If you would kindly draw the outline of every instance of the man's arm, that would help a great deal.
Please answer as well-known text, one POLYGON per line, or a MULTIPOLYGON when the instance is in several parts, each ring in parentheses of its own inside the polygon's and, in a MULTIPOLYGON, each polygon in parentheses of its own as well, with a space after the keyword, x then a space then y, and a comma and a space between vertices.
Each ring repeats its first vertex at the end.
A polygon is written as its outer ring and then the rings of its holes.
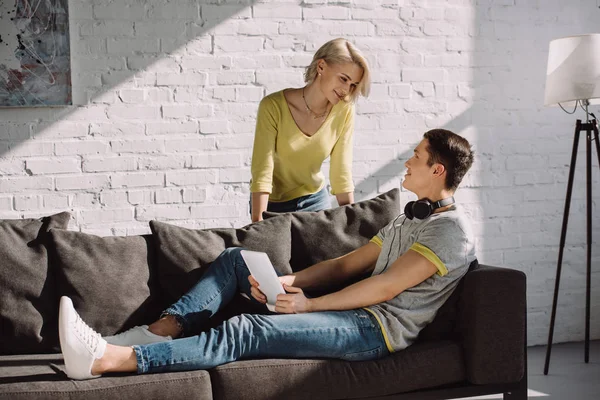
POLYGON ((324 287, 336 283, 341 283, 353 277, 371 272, 374 268, 381 249, 376 243, 369 242, 369 243, 343 256, 316 264, 303 270, 293 274, 294 280, 290 285, 296 287, 304 289, 315 289, 324 287))
POLYGON ((279 312, 310 312, 332 310, 346 310, 366 307, 392 299, 405 290, 419 284, 436 273, 438 269, 431 261, 415 251, 409 250, 401 256, 382 274, 370 277, 334 293, 320 297, 306 300, 305 304, 293 304, 294 301, 303 302, 302 295, 297 299, 291 298, 299 292, 278 296, 278 304, 281 297, 282 303, 279 312))

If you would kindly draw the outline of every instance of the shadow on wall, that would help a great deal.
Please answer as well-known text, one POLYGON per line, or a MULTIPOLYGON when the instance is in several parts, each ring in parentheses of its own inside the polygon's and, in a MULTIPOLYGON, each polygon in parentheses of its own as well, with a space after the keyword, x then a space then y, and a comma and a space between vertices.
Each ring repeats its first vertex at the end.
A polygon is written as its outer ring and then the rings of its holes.
MULTIPOLYGON (((95 127, 102 132, 113 129, 115 133, 144 133, 144 125, 131 120, 132 106, 144 100, 136 90, 127 91, 128 98, 120 98, 114 89, 125 82, 134 82, 125 89, 133 89, 154 86, 151 95, 160 101, 167 96, 163 87, 180 84, 199 89, 181 95, 201 99, 202 88, 206 83, 208 77, 200 60, 196 66, 193 62, 186 63, 185 56, 179 65, 172 55, 182 48, 196 56, 200 54, 213 54, 218 43, 214 43, 212 37, 204 35, 225 20, 251 14, 251 7, 257 0, 221 0, 217 4, 210 0, 174 0, 167 2, 160 0, 148 0, 124 5, 120 2, 96 4, 92 2, 69 2, 73 106, 64 107, 16 108, 0 109, 0 114, 4 125, 0 125, 0 156, 19 147, 21 143, 38 137, 44 131, 56 124, 62 124, 53 137, 84 137, 93 132, 94 126, 90 128, 89 120, 98 121, 95 127), (104 103, 113 103, 123 101, 122 107, 110 105, 110 117, 123 117, 123 124, 110 121, 104 103), (181 73, 174 76, 172 68, 179 68, 181 73), (153 73, 145 72, 153 65, 153 73)), ((144 107, 146 112, 159 118, 162 112, 160 105, 144 107)), ((234 39, 220 38, 225 41, 234 39)))
MULTIPOLYGON (((393 182, 396 188, 400 184, 405 170, 404 163, 413 155, 413 149, 419 143, 416 141, 411 149, 398 155, 396 159, 389 162, 372 173, 366 178, 356 185, 355 190, 357 201, 365 199, 365 195, 371 194, 376 187, 380 193, 389 183, 393 182)), ((465 129, 471 125, 470 108, 439 128, 447 129, 459 134, 465 129)), ((427 132, 427 129, 422 132, 427 132)), ((434 129, 433 127, 428 129, 434 129)))

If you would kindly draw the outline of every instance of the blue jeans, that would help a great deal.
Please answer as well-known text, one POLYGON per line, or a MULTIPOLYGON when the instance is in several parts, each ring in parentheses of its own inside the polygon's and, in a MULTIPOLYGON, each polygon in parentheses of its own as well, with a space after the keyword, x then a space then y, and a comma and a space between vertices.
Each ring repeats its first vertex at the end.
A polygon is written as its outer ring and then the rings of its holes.
MULTIPOLYGON (((317 192, 284 202, 268 202, 267 211, 279 213, 302 211, 319 211, 331 208, 331 201, 326 187, 317 192)), ((250 214, 252 214, 252 205, 250 200, 250 214)))
POLYGON ((373 360, 389 354, 380 328, 374 316, 364 309, 296 314, 244 314, 231 318, 218 327, 198 334, 210 317, 231 300, 239 290, 250 297, 249 271, 240 253, 241 248, 228 248, 210 266, 199 282, 179 300, 165 311, 162 315, 173 315, 182 326, 184 338, 154 344, 133 346, 137 360, 138 373, 207 369, 237 360, 255 358, 331 358, 347 360, 373 360))

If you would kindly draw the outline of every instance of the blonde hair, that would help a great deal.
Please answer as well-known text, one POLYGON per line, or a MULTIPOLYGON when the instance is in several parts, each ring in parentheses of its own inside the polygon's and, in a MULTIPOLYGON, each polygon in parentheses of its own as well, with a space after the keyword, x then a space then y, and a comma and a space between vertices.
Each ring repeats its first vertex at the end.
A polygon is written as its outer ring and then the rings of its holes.
POLYGON ((304 75, 304 79, 306 83, 311 83, 317 78, 317 69, 318 61, 322 59, 329 64, 338 64, 353 63, 359 66, 363 70, 363 74, 362 78, 354 91, 347 96, 351 101, 355 101, 359 94, 367 98, 370 91, 370 72, 368 62, 359 50, 351 43, 347 40, 342 38, 338 38, 327 42, 319 48, 315 54, 311 63, 306 69, 304 75))

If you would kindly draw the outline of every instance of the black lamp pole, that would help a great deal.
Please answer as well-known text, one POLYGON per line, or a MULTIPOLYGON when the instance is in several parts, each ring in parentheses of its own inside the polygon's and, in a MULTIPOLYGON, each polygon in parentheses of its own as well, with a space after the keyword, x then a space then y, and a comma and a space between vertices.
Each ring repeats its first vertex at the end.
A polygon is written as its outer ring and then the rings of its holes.
MULTIPOLYGON (((595 118, 590 122, 588 117, 586 123, 582 123, 580 119, 576 121, 576 126, 573 145, 563 220, 562 227, 555 285, 553 302, 547 348, 544 370, 544 375, 548 374, 555 320, 562 263, 570 206, 579 138, 582 131, 586 131, 586 192, 587 214, 587 267, 586 290, 586 311, 585 316, 586 320, 585 329, 585 363, 589 362, 590 318, 591 263, 592 247, 592 205, 591 168, 592 160, 591 156, 592 150, 592 141, 595 142, 598 159, 600 166, 600 148, 598 127, 595 118)), ((586 103, 586 115, 587 113, 587 101, 586 103)))

